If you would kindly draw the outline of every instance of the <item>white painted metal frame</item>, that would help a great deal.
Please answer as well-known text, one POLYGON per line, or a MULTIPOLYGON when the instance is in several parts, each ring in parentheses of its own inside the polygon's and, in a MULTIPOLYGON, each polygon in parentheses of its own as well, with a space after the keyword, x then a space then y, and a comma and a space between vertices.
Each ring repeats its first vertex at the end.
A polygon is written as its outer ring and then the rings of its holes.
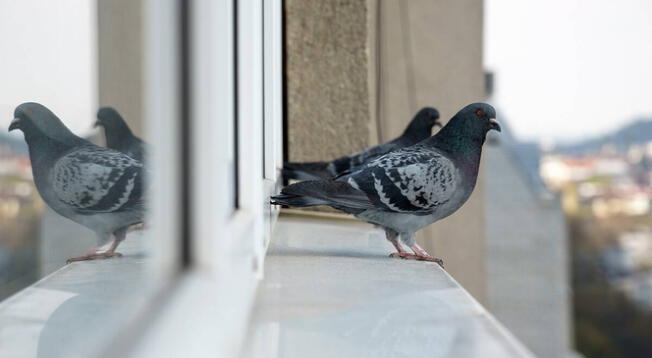
POLYGON ((264 89, 264 126, 263 130, 264 142, 264 178, 263 201, 265 217, 265 233, 264 240, 259 248, 264 252, 271 238, 271 234, 280 209, 277 205, 272 207, 267 199, 273 194, 278 192, 282 183, 281 172, 283 161, 283 90, 282 86, 283 76, 282 58, 283 54, 282 48, 283 44, 282 37, 282 0, 268 0, 263 2, 263 61, 264 69, 263 73, 264 89))
POLYGON ((197 232, 197 244, 193 244, 199 265, 217 273, 233 274, 234 270, 252 271, 256 276, 261 277, 266 245, 277 210, 270 208, 268 196, 278 188, 280 169, 282 165, 282 78, 281 0, 264 1, 260 0, 237 1, 223 0, 219 1, 198 1, 193 3, 192 24, 192 99, 193 157, 196 162, 194 176, 194 228, 197 232), (232 208, 233 177, 238 181, 238 208, 232 208), (234 133, 237 137, 237 153, 234 152, 234 133))
MULTIPOLYGON (((270 208, 268 195, 278 188, 278 174, 282 163, 281 0, 201 0, 191 2, 190 55, 190 123, 192 143, 191 204, 192 235, 191 240, 191 268, 183 271, 177 283, 157 310, 156 319, 146 327, 128 355, 165 357, 190 356, 236 357, 243 340, 258 280, 262 275, 266 244, 276 215, 270 208), (238 180, 238 207, 234 207, 234 180, 238 180)), ((164 257, 179 247, 171 233, 179 232, 179 184, 175 174, 180 168, 178 152, 181 148, 174 136, 179 106, 179 64, 176 53, 179 37, 179 3, 175 0, 146 0, 144 12, 148 18, 145 42, 148 46, 147 60, 148 120, 157 147, 164 148, 153 157, 158 173, 153 182, 154 213, 152 226, 161 225, 155 232, 162 235, 160 250, 164 257)))
POLYGON ((144 12, 145 40, 145 62, 149 64, 144 68, 145 100, 144 110, 145 118, 145 129, 149 134, 152 147, 158 149, 149 153, 149 165, 155 177, 151 178, 149 204, 150 205, 148 239, 154 259, 149 261, 151 274, 159 281, 170 279, 179 271, 179 239, 174 233, 180 232, 180 193, 177 189, 180 185, 179 181, 180 163, 180 147, 178 131, 179 95, 178 97, 179 80, 178 76, 179 60, 177 54, 177 45, 179 41, 175 0, 147 0, 145 5, 148 11, 144 12))
MULTIPOLYGON (((257 275, 261 275, 264 253, 262 249, 263 225, 263 206, 261 202, 263 194, 263 93, 262 12, 262 0, 249 0, 245 1, 236 1, 237 7, 237 77, 238 157, 239 207, 233 220, 236 225, 232 228, 239 231, 233 233, 234 237, 242 238, 247 237, 246 243, 252 246, 246 247, 253 255, 250 262, 257 275)), ((234 239, 242 243, 242 239, 234 239)))

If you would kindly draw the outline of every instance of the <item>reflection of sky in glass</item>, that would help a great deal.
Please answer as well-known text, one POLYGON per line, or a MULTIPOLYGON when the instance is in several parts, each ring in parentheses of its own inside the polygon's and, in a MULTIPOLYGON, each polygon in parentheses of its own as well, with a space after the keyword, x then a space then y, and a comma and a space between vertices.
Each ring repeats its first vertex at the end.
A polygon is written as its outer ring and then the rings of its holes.
POLYGON ((496 72, 495 101, 518 135, 529 138, 571 138, 597 134, 617 128, 639 115, 652 115, 652 99, 649 85, 652 81, 652 22, 648 20, 652 11, 652 2, 644 0, 609 1, 572 0, 533 1, 511 0, 486 0, 485 63, 487 68, 496 72))
POLYGON ((90 124, 94 120, 97 103, 96 74, 96 61, 95 2, 86 0, 40 1, 36 0, 0 0, 0 98, 0 130, 5 131, 13 117, 13 110, 19 104, 26 101, 34 101, 42 103, 52 110, 76 133, 83 134, 90 130, 90 124))

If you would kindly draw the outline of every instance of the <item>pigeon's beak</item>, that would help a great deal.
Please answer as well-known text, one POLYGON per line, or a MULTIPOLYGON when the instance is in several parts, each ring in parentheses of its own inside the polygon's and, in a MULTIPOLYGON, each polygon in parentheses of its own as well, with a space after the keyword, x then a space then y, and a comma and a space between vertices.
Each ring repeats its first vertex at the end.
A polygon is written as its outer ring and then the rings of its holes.
POLYGON ((443 127, 442 123, 439 121, 435 121, 434 126, 441 128, 443 127))
POLYGON ((20 118, 14 118, 11 123, 8 130, 9 132, 16 129, 19 129, 20 118))
POLYGON ((101 121, 99 119, 93 124, 93 128, 96 128, 101 125, 101 121))
POLYGON ((499 123, 493 118, 490 118, 489 120, 490 124, 490 128, 499 132, 501 132, 501 127, 499 123))

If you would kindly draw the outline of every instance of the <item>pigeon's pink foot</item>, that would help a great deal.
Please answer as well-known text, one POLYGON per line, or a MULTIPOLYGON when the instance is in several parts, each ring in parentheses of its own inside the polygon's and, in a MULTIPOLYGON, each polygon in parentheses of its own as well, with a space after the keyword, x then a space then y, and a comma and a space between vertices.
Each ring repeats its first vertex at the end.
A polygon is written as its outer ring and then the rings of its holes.
POLYGON ((389 255, 389 257, 395 258, 408 259, 414 259, 414 260, 418 259, 418 256, 414 254, 412 254, 405 252, 394 252, 389 255))
POLYGON ((122 257, 122 254, 117 252, 110 252, 106 251, 108 252, 98 253, 88 253, 80 256, 74 257, 71 258, 66 261, 67 264, 74 262, 92 260, 102 259, 106 259, 114 257, 122 257))
POLYGON ((443 269, 443 262, 444 261, 439 258, 433 256, 427 255, 422 255, 412 254, 405 252, 402 253, 396 252, 391 254, 388 256, 395 258, 400 258, 410 260, 424 261, 435 262, 441 266, 443 269))
POLYGON ((443 260, 439 258, 433 256, 427 255, 423 256, 415 255, 416 256, 416 260, 434 262, 438 264, 443 268, 444 268, 443 260))
POLYGON ((422 248, 417 244, 416 243, 413 245, 409 247, 414 251, 416 258, 417 256, 416 260, 424 261, 435 262, 441 266, 443 269, 444 267, 443 260, 439 258, 430 255, 422 248))

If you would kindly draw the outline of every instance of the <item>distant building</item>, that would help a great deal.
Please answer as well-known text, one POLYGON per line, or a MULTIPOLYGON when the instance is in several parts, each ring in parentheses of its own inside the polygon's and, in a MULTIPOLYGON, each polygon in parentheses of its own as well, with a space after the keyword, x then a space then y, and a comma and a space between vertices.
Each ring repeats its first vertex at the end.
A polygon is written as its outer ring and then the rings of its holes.
POLYGON ((549 188, 561 192, 564 211, 571 215, 577 215, 581 210, 599 218, 604 218, 616 216, 638 216, 650 213, 652 209, 652 190, 649 185, 652 164, 642 146, 634 145, 628 148, 627 154, 622 157, 612 151, 594 156, 574 156, 558 154, 547 155, 542 161, 540 172, 549 188))
POLYGON ((629 168, 628 162, 623 158, 615 156, 604 157, 596 156, 578 157, 559 155, 548 155, 542 159, 541 168, 540 172, 542 177, 549 186, 556 189, 560 189, 567 184, 586 180, 596 177, 619 177, 627 175, 629 168))
POLYGON ((572 339, 571 309, 570 304, 567 232, 564 213, 557 197, 547 190, 539 174, 539 147, 533 143, 520 143, 511 136, 506 124, 502 119, 500 124, 505 128, 499 137, 492 140, 495 144, 486 146, 486 161, 485 204, 487 223, 488 307, 501 321, 539 357, 563 357, 571 355, 572 339))

